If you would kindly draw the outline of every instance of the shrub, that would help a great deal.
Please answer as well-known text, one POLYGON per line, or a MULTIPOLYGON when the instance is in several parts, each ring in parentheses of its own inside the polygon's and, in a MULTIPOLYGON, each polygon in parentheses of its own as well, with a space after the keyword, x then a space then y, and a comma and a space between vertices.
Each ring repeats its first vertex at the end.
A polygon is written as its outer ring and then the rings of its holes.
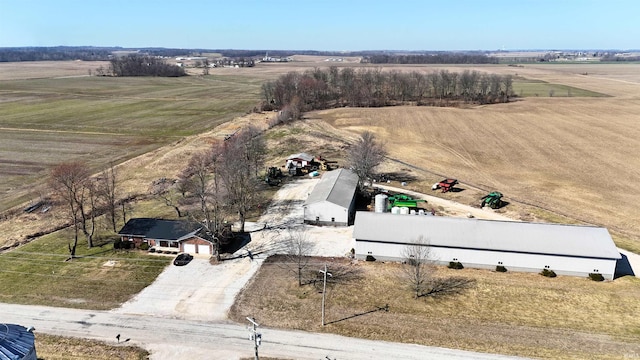
POLYGON ((499 272, 507 272, 507 271, 506 267, 505 267, 501 265, 497 265, 496 267, 496 271, 499 272))
POLYGON ((119 237, 117 240, 115 240, 113 245, 114 249, 121 249, 122 247, 122 241, 119 237))
POLYGON ((596 281, 604 281, 604 278, 602 274, 596 273, 590 273, 588 276, 591 280, 596 281))
POLYGON ((448 268, 453 269, 462 269, 465 267, 461 264, 463 263, 451 261, 448 266, 448 268))
POLYGON ((557 276, 555 272, 552 270, 547 269, 543 269, 540 273, 542 275, 546 277, 548 277, 553 278, 557 276))
POLYGON ((148 243, 141 243, 139 247, 142 250, 149 250, 149 246, 150 247, 148 243))
POLYGON ((366 257, 366 261, 376 261, 376 258, 371 255, 367 255, 366 257))

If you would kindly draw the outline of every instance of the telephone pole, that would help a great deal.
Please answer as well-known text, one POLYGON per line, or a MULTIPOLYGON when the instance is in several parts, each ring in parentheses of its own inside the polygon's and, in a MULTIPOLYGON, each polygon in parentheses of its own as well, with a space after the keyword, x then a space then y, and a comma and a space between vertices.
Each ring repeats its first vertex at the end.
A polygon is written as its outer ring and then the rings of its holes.
POLYGON ((320 273, 323 273, 323 282, 322 303, 322 316, 321 314, 322 320, 322 326, 325 326, 325 298, 326 288, 327 276, 332 277, 332 274, 327 271, 327 266, 325 263, 324 270, 319 270, 320 273))
POLYGON ((255 360, 259 360, 258 349, 261 343, 261 334, 257 332, 257 327, 259 327, 259 325, 255 320, 255 318, 246 317, 247 320, 253 325, 249 327, 250 334, 249 335, 249 340, 253 340, 254 341, 255 351, 255 360))

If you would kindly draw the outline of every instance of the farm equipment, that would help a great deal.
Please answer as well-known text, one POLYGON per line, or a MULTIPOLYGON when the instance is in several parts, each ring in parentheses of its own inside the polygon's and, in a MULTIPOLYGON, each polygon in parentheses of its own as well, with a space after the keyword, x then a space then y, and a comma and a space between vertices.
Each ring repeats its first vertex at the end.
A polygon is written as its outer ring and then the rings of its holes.
POLYGON ((411 196, 403 194, 397 194, 388 197, 388 209, 395 207, 400 207, 417 208, 419 202, 425 202, 425 199, 413 199, 411 196))
POLYGON ((436 183, 432 186, 432 190, 434 190, 441 189, 443 193, 450 191, 454 188, 454 186, 458 184, 458 180, 456 179, 447 178, 437 183, 436 183))
POLYGON ((494 191, 485 196, 481 198, 481 202, 480 207, 488 206, 493 209, 497 209, 503 206, 503 201, 501 200, 503 195, 500 192, 494 191))
POLYGON ((337 163, 337 161, 329 160, 326 159, 321 156, 319 156, 312 161, 313 165, 318 165, 318 169, 324 171, 328 171, 336 169, 339 167, 337 163))
POLYGON ((279 186, 281 182, 280 178, 281 179, 283 175, 281 169, 276 167, 269 167, 267 170, 267 174, 265 178, 265 181, 268 185, 273 186, 279 186))

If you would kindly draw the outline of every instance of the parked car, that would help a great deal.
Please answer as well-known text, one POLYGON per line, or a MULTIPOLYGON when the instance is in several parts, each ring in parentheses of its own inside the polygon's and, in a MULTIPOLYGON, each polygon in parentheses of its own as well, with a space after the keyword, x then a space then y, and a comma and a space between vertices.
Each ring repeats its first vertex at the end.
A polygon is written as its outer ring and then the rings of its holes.
POLYGON ((193 256, 187 253, 181 253, 175 258, 173 263, 174 263, 175 266, 183 266, 188 264, 193 258, 193 256))

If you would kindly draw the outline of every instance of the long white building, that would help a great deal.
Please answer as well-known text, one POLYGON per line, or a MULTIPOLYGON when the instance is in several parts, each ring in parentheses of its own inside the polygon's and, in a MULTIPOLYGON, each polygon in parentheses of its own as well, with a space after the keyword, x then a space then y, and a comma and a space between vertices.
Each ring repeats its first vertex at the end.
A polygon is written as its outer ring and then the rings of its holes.
POLYGON ((389 261, 403 261, 403 252, 408 245, 415 244, 421 236, 428 244, 433 260, 441 264, 447 264, 452 261, 462 263, 465 267, 495 269, 497 265, 502 265, 510 271, 539 272, 546 268, 558 274, 585 277, 590 273, 600 273, 607 279, 614 279, 616 264, 621 257, 607 229, 602 227, 521 222, 515 221, 498 221, 448 217, 411 215, 396 215, 388 213, 356 212, 353 236, 356 241, 355 251, 357 259, 366 259, 368 254, 378 260, 389 261))

